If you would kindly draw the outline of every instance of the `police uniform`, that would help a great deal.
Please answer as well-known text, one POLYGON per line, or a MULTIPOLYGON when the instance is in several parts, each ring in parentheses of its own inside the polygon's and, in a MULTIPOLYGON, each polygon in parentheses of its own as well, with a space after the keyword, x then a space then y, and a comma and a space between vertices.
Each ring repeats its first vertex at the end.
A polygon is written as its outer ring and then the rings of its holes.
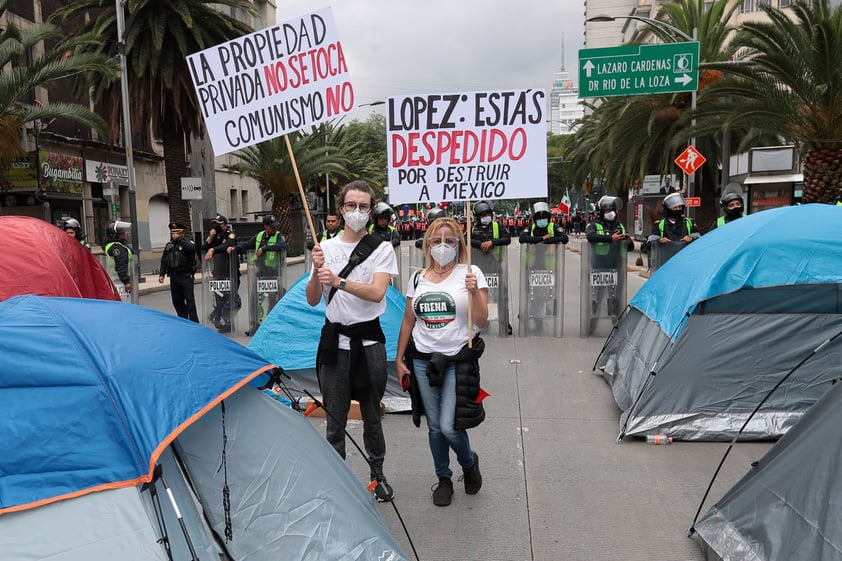
POLYGON ((103 244, 103 248, 106 254, 113 259, 114 267, 119 279, 124 285, 130 294, 133 289, 131 282, 130 269, 134 264, 134 259, 135 251, 132 246, 125 241, 119 238, 120 234, 112 228, 107 228, 108 240, 103 244))
POLYGON ((239 275, 239 267, 234 268, 235 278, 231 278, 231 258, 236 259, 236 252, 228 253, 228 248, 236 248, 236 236, 228 224, 227 218, 222 215, 218 214, 211 221, 215 232, 213 236, 209 235, 202 246, 202 252, 206 253, 212 250, 212 276, 214 280, 231 279, 231 288, 230 293, 221 295, 214 292, 214 306, 209 318, 214 324, 218 331, 225 333, 231 331, 232 310, 234 314, 239 307, 239 297, 236 293, 238 288, 239 275), (223 230, 219 227, 223 224, 227 227, 223 230))
MULTIPOLYGON (((162 254, 160 266, 159 281, 168 275, 170 279, 170 289, 173 306, 178 316, 198 323, 198 318, 194 292, 194 277, 196 270, 196 250, 194 242, 189 238, 182 236, 178 236, 167 243, 162 254)), ((168 226, 172 234, 180 234, 186 229, 183 225, 173 222, 168 226)))

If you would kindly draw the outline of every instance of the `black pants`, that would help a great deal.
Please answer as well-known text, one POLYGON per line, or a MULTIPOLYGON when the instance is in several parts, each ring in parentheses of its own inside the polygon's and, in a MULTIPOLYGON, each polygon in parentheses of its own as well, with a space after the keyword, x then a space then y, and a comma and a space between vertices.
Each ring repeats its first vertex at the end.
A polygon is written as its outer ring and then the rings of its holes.
POLYGON ((171 297, 174 308, 178 316, 199 323, 194 293, 194 286, 193 275, 189 273, 172 273, 170 277, 171 297))

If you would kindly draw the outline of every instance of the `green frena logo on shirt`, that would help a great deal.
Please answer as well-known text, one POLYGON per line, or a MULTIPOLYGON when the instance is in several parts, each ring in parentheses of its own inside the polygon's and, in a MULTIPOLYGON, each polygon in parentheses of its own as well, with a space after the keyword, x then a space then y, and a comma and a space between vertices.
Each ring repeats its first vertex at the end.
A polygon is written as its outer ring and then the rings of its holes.
POLYGON ((443 292, 430 292, 422 295, 415 300, 413 304, 416 316, 422 320, 428 329, 439 329, 444 327, 455 319, 456 311, 455 302, 451 295, 443 292))

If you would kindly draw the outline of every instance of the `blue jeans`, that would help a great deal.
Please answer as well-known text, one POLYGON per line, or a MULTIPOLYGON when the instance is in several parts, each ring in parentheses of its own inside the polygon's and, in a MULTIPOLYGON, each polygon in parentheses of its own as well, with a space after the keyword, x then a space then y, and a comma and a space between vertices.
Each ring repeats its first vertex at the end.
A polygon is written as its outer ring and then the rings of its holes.
POLYGON ((447 365, 442 386, 431 388, 426 372, 428 361, 417 359, 413 359, 413 368, 421 395, 428 428, 429 445, 433 458, 436 475, 440 477, 451 477, 449 450, 452 448, 456 454, 458 462, 464 468, 471 468, 475 462, 466 430, 453 430, 456 405, 456 380, 455 363, 451 362, 447 365))

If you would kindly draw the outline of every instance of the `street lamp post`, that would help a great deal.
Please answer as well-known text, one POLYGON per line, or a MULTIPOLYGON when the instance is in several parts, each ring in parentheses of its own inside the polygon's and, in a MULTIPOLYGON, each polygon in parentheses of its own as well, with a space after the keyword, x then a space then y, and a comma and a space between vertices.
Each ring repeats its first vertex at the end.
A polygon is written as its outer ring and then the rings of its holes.
POLYGON ((121 72, 121 90, 122 112, 124 142, 128 177, 128 188, 132 243, 137 253, 134 261, 140 264, 140 241, 138 235, 135 176, 133 161, 132 132, 128 93, 127 68, 125 44, 125 23, 123 6, 127 0, 115 0, 118 38, 118 50, 121 72))
MULTIPOLYGON (((607 15, 598 15, 587 19, 586 22, 611 22, 619 19, 634 20, 643 22, 667 32, 667 35, 673 40, 670 42, 680 42, 678 38, 688 41, 695 42, 697 41, 698 30, 695 26, 691 36, 678 28, 668 23, 648 17, 632 15, 611 16, 607 15)), ((687 194, 689 198, 695 195, 695 174, 691 174, 688 179, 687 194)), ((697 89, 691 92, 691 112, 695 114, 697 99, 697 89)), ((688 214, 692 219, 694 212, 694 207, 688 208, 688 214)), ((694 146, 696 139, 694 135, 690 140, 690 144, 694 146)), ((691 122, 691 128, 695 128, 696 121, 694 117, 691 122)))

